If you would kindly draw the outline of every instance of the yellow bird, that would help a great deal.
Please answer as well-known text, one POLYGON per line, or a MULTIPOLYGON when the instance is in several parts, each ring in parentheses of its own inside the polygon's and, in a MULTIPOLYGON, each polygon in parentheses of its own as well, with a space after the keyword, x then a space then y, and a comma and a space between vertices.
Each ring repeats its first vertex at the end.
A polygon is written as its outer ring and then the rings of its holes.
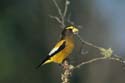
POLYGON ((44 60, 37 66, 38 69, 41 65, 53 62, 56 63, 60 64, 71 54, 73 49, 74 49, 74 35, 78 33, 79 30, 75 27, 71 25, 72 26, 68 26, 65 28, 64 29, 62 32, 61 38, 60 41, 59 40, 53 49, 52 49, 48 55, 49 56, 46 56, 44 60))

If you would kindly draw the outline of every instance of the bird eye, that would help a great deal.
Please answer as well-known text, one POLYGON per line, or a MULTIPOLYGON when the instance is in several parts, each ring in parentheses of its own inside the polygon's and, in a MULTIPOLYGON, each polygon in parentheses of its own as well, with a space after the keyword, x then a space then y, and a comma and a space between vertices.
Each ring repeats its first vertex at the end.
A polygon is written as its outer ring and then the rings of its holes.
POLYGON ((70 32, 73 32, 73 29, 69 29, 70 32))

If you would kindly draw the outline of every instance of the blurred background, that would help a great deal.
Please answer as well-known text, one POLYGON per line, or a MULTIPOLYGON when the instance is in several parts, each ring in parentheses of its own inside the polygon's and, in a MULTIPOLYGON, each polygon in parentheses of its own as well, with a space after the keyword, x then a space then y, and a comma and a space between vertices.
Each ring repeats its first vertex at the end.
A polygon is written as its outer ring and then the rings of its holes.
MULTIPOLYGON (((58 16, 58 13, 52 1, 53 0, 0 0, 0 83, 61 83, 60 76, 63 69, 58 65, 53 63, 43 66, 39 69, 34 69, 40 62, 48 53, 52 48, 59 38, 60 32, 62 31, 59 24, 54 20, 49 17, 49 15, 58 16)), ((85 40, 99 46, 106 48, 113 48, 114 52, 125 59, 125 21, 125 0, 70 0, 70 4, 68 13, 71 13, 71 20, 77 24, 83 26, 80 29, 80 34, 83 38, 85 40)), ((74 71, 71 78, 71 83, 125 83, 125 72, 124 65, 119 63, 115 61, 103 60, 104 61, 99 61, 89 64, 82 66, 81 68, 74 71)), ((84 52, 85 52, 82 56, 80 53, 81 46, 80 42, 76 39, 77 44, 75 49, 70 58, 71 63, 75 65, 83 61, 86 61, 93 58, 101 56, 97 50, 93 48, 87 46, 83 46, 84 52)), ((63 9, 65 0, 58 0, 59 5, 63 9)))

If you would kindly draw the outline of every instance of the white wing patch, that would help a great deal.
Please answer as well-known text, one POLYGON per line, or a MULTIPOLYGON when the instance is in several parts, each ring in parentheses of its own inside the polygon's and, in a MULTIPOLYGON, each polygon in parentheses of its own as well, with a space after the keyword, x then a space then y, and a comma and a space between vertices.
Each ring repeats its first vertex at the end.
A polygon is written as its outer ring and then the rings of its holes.
POLYGON ((58 47, 53 48, 49 53, 49 57, 50 56, 54 53, 60 48, 58 47))

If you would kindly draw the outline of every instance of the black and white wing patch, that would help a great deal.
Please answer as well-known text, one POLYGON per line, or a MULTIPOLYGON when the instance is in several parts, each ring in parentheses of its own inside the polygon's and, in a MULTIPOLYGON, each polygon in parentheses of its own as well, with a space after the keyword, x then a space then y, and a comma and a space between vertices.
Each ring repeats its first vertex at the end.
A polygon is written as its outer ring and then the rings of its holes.
POLYGON ((66 41, 65 40, 61 40, 61 42, 60 40, 50 52, 49 55, 45 57, 45 59, 35 68, 38 68, 46 61, 51 57, 65 48, 66 41))
POLYGON ((65 48, 66 41, 64 40, 60 40, 62 41, 59 41, 51 51, 50 50, 49 56, 52 56, 59 52, 65 48))

